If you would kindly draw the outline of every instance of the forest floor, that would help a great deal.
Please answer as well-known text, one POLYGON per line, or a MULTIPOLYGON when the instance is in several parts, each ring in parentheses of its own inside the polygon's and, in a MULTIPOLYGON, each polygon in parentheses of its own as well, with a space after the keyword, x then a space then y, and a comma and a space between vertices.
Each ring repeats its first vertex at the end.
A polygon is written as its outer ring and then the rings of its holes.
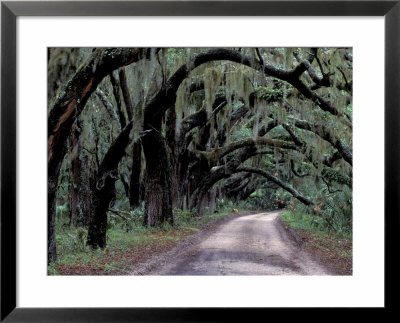
POLYGON ((62 275, 352 275, 351 240, 291 227, 280 219, 281 212, 249 212, 242 214, 217 215, 193 222, 189 225, 139 232, 124 233, 112 230, 109 235, 109 247, 104 250, 77 253, 73 255, 63 254, 63 249, 59 250, 59 261, 49 268, 49 274, 62 275))

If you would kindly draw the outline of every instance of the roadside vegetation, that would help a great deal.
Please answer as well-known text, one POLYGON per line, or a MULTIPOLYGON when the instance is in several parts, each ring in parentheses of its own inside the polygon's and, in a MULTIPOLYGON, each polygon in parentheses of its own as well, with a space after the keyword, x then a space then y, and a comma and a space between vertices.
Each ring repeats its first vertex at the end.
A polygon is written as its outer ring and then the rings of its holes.
POLYGON ((234 205, 232 201, 222 199, 217 201, 216 210, 211 215, 209 212, 200 217, 196 217, 190 211, 174 210, 174 214, 177 219, 173 227, 167 223, 160 227, 146 227, 142 225, 144 214, 144 208, 140 207, 131 212, 119 211, 122 217, 108 211, 107 245, 106 249, 93 249, 86 245, 87 230, 82 227, 73 227, 68 224, 69 219, 66 215, 58 218, 56 230, 57 244, 57 260, 48 266, 48 275, 128 275, 134 270, 136 264, 143 262, 155 255, 169 251, 180 241, 196 233, 205 226, 210 226, 219 218, 232 213, 241 213, 256 207, 249 204, 234 205))
POLYGON ((320 215, 311 215, 299 205, 290 205, 282 214, 281 218, 285 227, 306 250, 315 258, 326 266, 333 274, 340 275, 352 275, 352 230, 351 223, 342 211, 341 216, 336 215, 331 217, 320 215))

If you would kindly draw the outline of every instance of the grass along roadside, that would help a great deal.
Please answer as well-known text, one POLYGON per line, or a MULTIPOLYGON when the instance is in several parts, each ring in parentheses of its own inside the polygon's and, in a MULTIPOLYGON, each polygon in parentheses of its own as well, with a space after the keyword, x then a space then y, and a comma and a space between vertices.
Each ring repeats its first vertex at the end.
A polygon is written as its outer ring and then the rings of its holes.
POLYGON ((128 223, 112 218, 107 234, 107 247, 103 250, 99 249, 93 250, 86 245, 87 230, 83 228, 74 228, 67 225, 67 219, 59 219, 56 238, 57 244, 57 254, 58 260, 48 266, 48 275, 129 275, 137 264, 145 261, 154 255, 169 251, 181 240, 199 231, 203 226, 211 224, 219 218, 232 213, 232 207, 220 212, 199 217, 194 217, 188 212, 176 211, 175 226, 166 225, 160 228, 145 228, 140 225, 140 220, 128 223))
POLYGON ((319 229, 315 226, 310 216, 307 216, 296 214, 290 211, 286 211, 282 213, 281 219, 286 229, 290 230, 291 234, 296 236, 296 239, 302 242, 304 248, 315 258, 324 265, 335 275, 352 275, 352 237, 350 233, 340 234, 319 229))

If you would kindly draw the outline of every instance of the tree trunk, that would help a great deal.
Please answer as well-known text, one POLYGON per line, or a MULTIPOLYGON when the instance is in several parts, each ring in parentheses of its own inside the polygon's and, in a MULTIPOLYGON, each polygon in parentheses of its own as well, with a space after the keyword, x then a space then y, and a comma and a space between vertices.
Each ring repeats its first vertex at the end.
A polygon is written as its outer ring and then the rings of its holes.
POLYGON ((133 119, 133 106, 131 98, 129 89, 127 83, 125 71, 124 67, 119 70, 119 74, 120 84, 124 100, 128 118, 128 122, 132 121, 133 119))
POLYGON ((132 169, 130 181, 130 190, 129 195, 130 205, 132 209, 138 207, 140 203, 141 192, 141 188, 140 177, 142 168, 142 164, 141 160, 142 156, 142 146, 140 141, 138 141, 133 144, 133 156, 132 169))
POLYGON ((145 211, 144 226, 150 227, 159 226, 166 222, 173 224, 172 204, 170 163, 165 141, 161 134, 155 129, 142 138, 143 149, 146 159, 146 181, 145 204, 145 211))
POLYGON ((180 178, 179 179, 180 165, 180 159, 179 159, 177 142, 176 133, 176 112, 174 106, 167 111, 166 116, 166 141, 171 152, 169 160, 170 167, 171 181, 171 191, 172 203, 173 207, 177 207, 178 203, 180 178))
MULTIPOLYGON (((48 263, 55 261, 57 259, 56 248, 56 238, 55 225, 57 189, 58 181, 59 174, 62 162, 62 157, 60 163, 54 163, 50 162, 48 170, 48 263)), ((57 157, 57 159, 65 155, 66 145, 64 144, 54 151, 54 152, 57 157)))
POLYGON ((99 180, 97 177, 91 179, 91 185, 92 198, 90 208, 90 218, 87 244, 94 249, 98 248, 102 249, 106 247, 107 216, 107 212, 111 201, 115 196, 115 182, 117 179, 117 172, 116 169, 114 173, 109 173, 104 180, 105 183, 99 184, 99 180), (102 187, 98 185, 104 185, 102 187))
POLYGON ((120 120, 121 129, 124 129, 127 123, 126 124, 126 119, 123 111, 121 99, 120 94, 120 84, 118 79, 117 78, 117 73, 115 72, 111 72, 109 76, 110 76, 110 80, 112 85, 113 90, 113 94, 116 102, 116 109, 118 116, 119 122, 120 120))
POLYGON ((71 225, 75 227, 78 226, 86 226, 88 222, 88 216, 89 212, 88 207, 89 206, 87 198, 89 193, 89 181, 88 183, 89 173, 85 166, 88 162, 85 162, 81 143, 79 139, 79 125, 77 120, 73 126, 70 138, 70 144, 71 150, 75 152, 71 161, 72 181, 70 188, 70 193, 71 203, 70 207, 71 211, 71 225))
POLYGON ((201 216, 207 213, 212 214, 214 213, 215 207, 216 191, 217 190, 213 189, 211 190, 206 192, 201 198, 200 204, 197 216, 201 216))
POLYGON ((56 204, 57 182, 57 178, 49 178, 48 183, 48 263, 55 261, 57 259, 56 250, 56 239, 55 224, 56 204))
POLYGON ((125 153, 125 149, 129 140, 129 135, 132 129, 132 124, 129 124, 119 135, 107 152, 101 163, 97 174, 91 178, 90 183, 91 198, 89 227, 87 244, 93 248, 105 248, 106 244, 107 216, 107 210, 109 209, 109 205, 115 196, 115 183, 118 178, 118 165, 122 157, 125 153))

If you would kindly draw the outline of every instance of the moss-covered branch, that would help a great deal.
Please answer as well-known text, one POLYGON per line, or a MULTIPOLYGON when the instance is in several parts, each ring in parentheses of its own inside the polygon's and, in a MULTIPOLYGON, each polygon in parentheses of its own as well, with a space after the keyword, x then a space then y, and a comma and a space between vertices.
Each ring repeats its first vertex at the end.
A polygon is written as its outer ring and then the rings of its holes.
POLYGON ((332 132, 326 127, 322 125, 316 124, 317 123, 312 124, 304 120, 292 119, 293 125, 298 128, 312 132, 331 144, 335 148, 336 148, 346 162, 352 165, 352 151, 350 147, 342 140, 336 136, 332 134, 332 132))
POLYGON ((294 150, 298 148, 294 143, 281 140, 267 138, 265 137, 259 137, 255 139, 251 138, 238 141, 227 145, 210 152, 196 152, 206 157, 210 162, 210 164, 215 164, 216 161, 221 159, 230 153, 241 148, 248 147, 265 146, 284 149, 290 149, 294 150))
POLYGON ((257 174, 262 176, 266 178, 272 182, 276 184, 290 193, 294 197, 307 206, 314 205, 314 203, 306 197, 304 196, 296 190, 289 184, 281 180, 277 177, 261 169, 252 167, 240 167, 235 170, 238 172, 248 172, 257 174))

